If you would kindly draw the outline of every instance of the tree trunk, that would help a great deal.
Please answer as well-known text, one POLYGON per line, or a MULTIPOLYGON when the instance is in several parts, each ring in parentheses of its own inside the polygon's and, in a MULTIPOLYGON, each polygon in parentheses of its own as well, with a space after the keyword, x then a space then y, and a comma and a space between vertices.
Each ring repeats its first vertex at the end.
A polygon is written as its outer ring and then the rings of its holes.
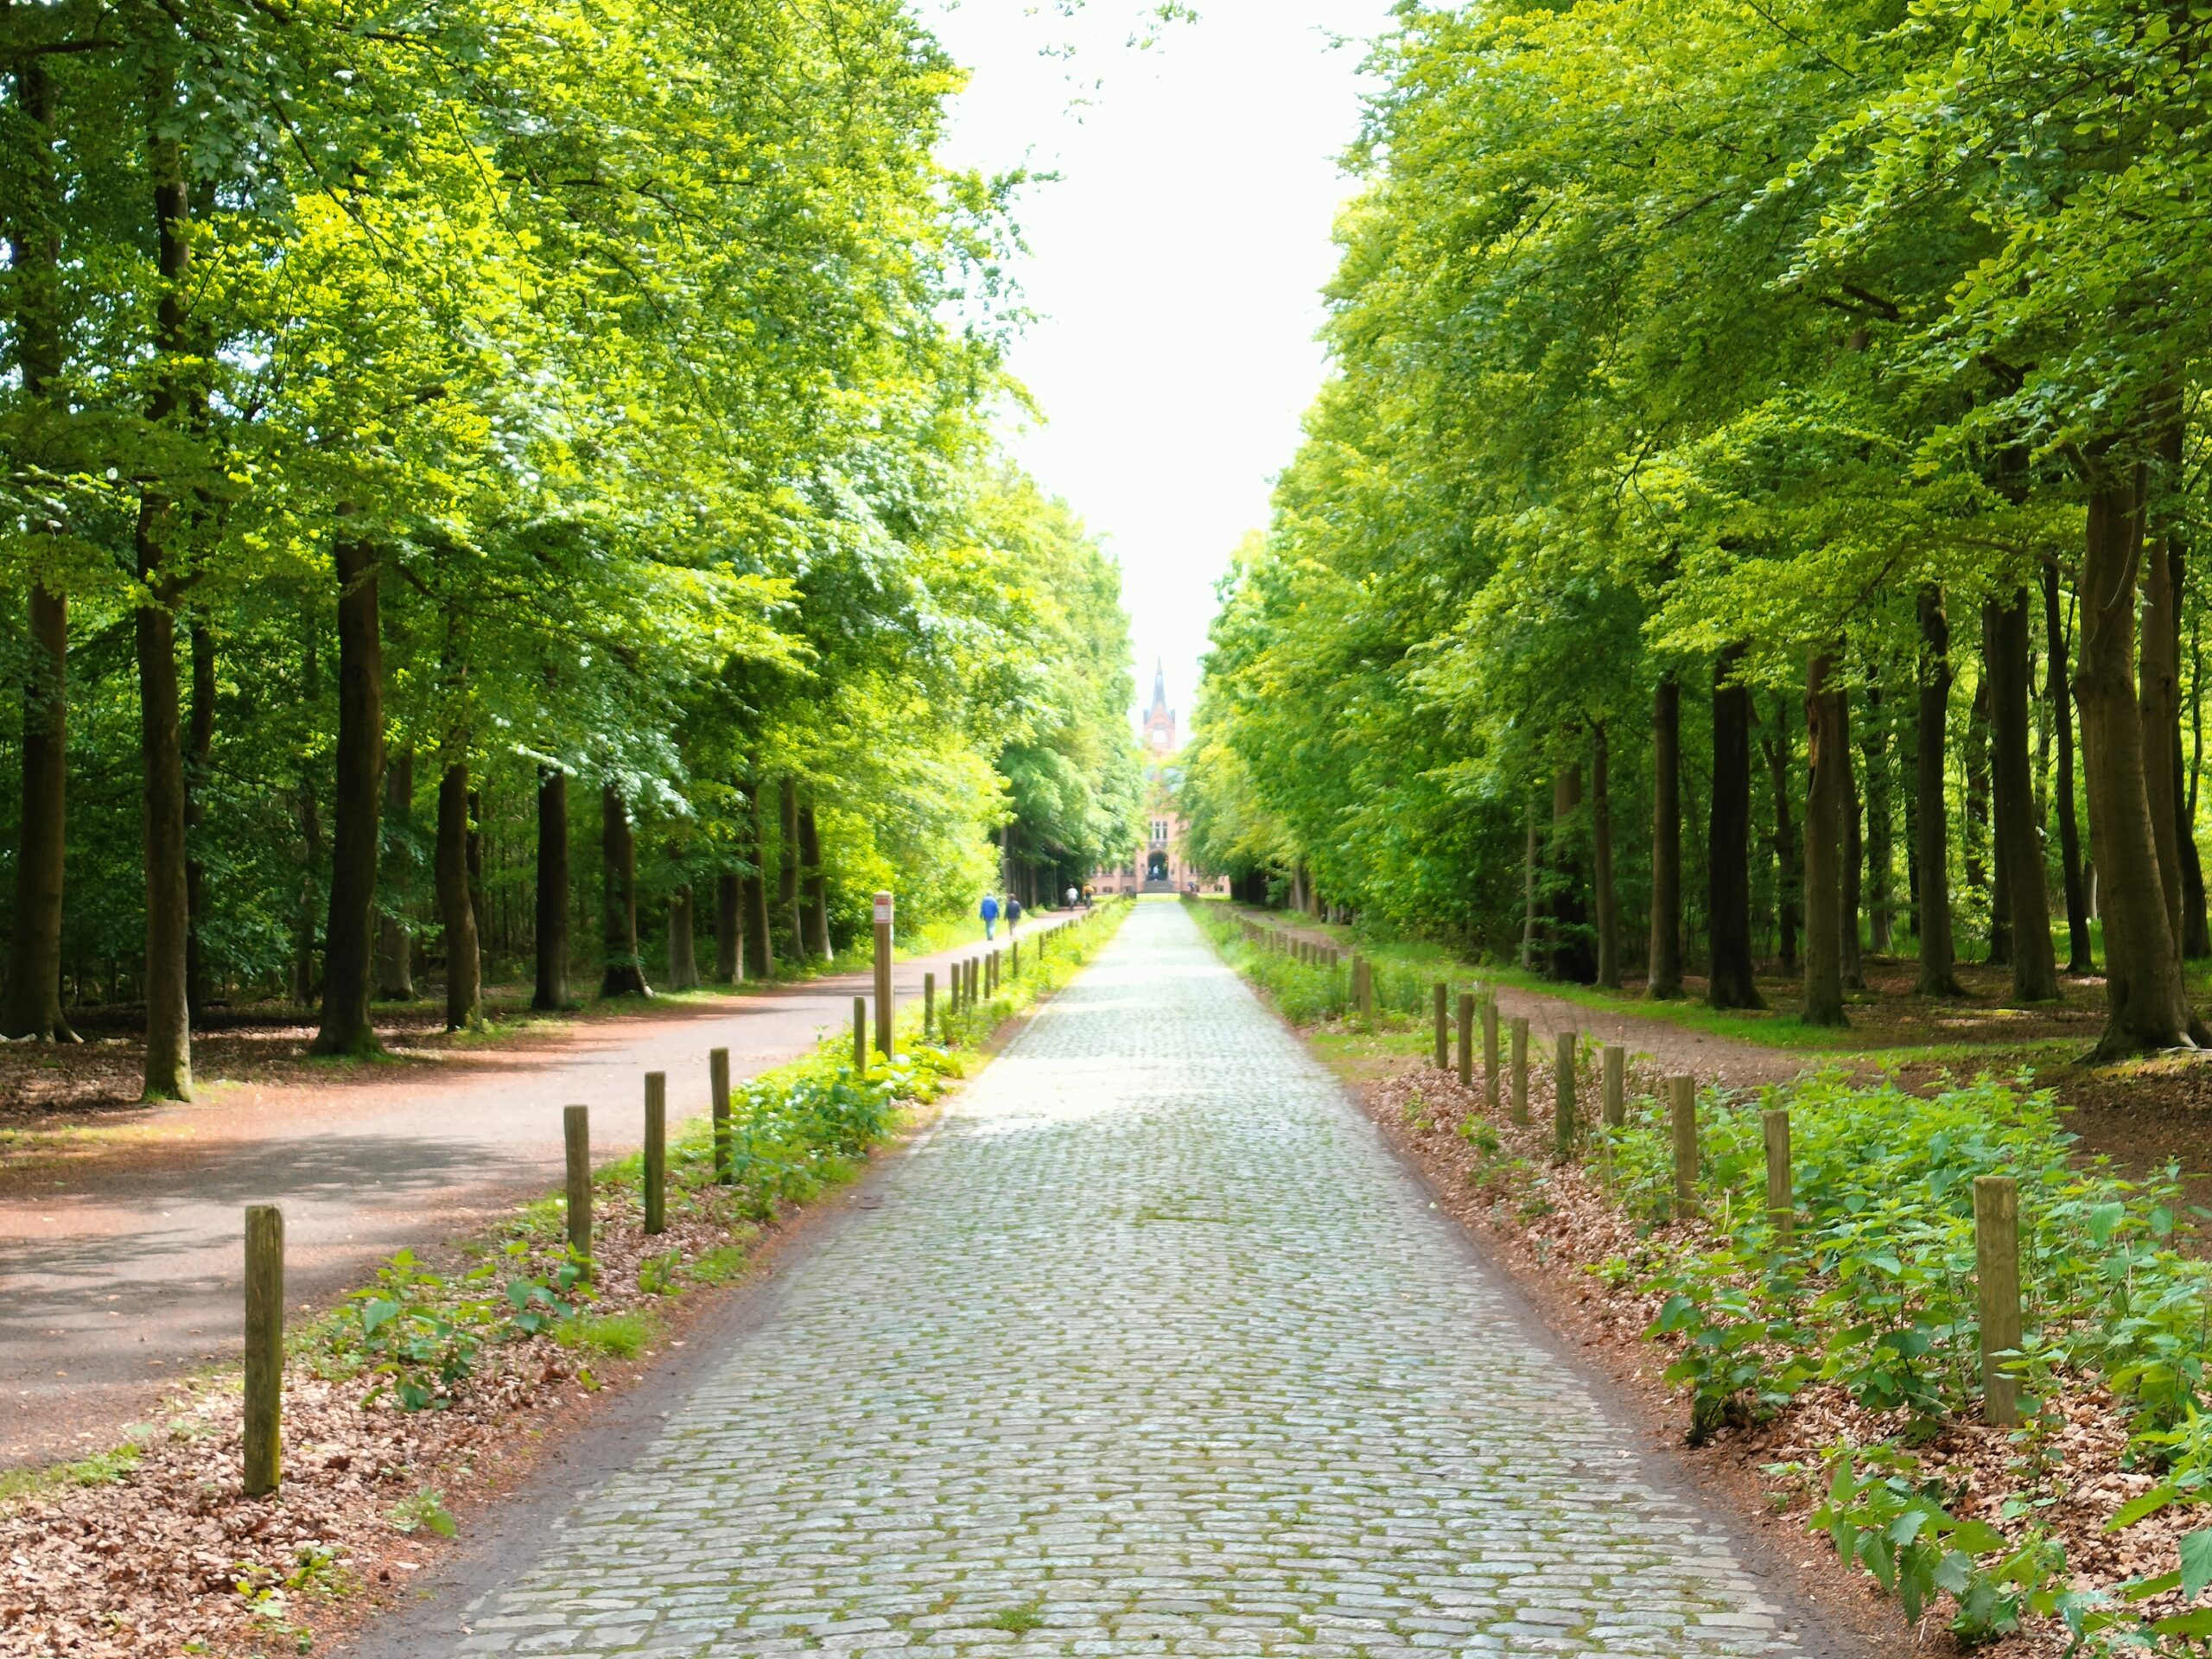
POLYGON ((1713 796, 1708 833, 1708 923, 1711 942, 1707 1002, 1716 1009, 1758 1008, 1764 1006, 1755 983, 1751 950, 1751 899, 1749 859, 1751 816, 1750 692, 1733 678, 1745 654, 1743 646, 1731 646, 1715 660, 1713 704, 1713 796))
POLYGON ((639 948, 635 840, 626 803, 615 786, 607 785, 602 790, 602 936, 605 963, 601 989, 601 996, 650 995, 639 948))
POLYGON ((2178 952, 2170 926, 2143 766, 2143 724, 2136 697, 2134 634, 2137 581, 2142 546, 2142 484, 2138 468, 2117 477, 2100 477, 2090 488, 2082 580, 2082 640, 2074 686, 2081 709, 2099 911, 2104 922, 2107 1022, 2096 1052, 2104 1059, 2190 1045, 2196 1023, 2186 1000, 2178 952))
MULTIPOLYGON (((1992 888, 1990 861, 1987 676, 1980 677, 1969 709, 1964 757, 1965 784, 1964 878, 1969 890, 1981 896, 1985 911, 1993 918, 1999 913, 1992 888)), ((2001 951, 2001 943, 1992 938, 1992 957, 1994 960, 2001 951)))
POLYGON ((1834 654, 1817 650, 1808 660, 1806 700, 1808 770, 1804 857, 1805 958, 1802 1017, 1807 1024, 1834 1027, 1846 1024, 1842 988, 1840 842, 1847 770, 1842 761, 1847 745, 1834 654))
POLYGON ((383 687, 378 563, 368 543, 341 532, 334 543, 338 584, 339 710, 329 912, 325 934, 322 1026, 314 1046, 316 1053, 365 1056, 381 1052, 371 1018, 379 804, 385 762, 383 687))
MULTIPOLYGON (((2185 960, 2199 960, 2212 955, 2212 925, 2208 924, 2206 894, 2201 856, 2194 831, 2193 788, 2177 794, 2177 838, 2181 867, 2182 901, 2182 950, 2185 960)), ((2173 734, 2175 766, 2178 776, 2183 770, 2178 730, 2173 734)))
POLYGON ((1554 775, 1547 912, 1550 923, 1549 976, 1562 982, 1588 984, 1596 977, 1596 952, 1582 888, 1576 823, 1583 799, 1582 769, 1578 760, 1561 766, 1554 775))
POLYGON ((537 793, 537 842, 536 864, 535 917, 536 972, 532 1008, 547 1012, 565 1008, 569 1001, 569 865, 567 773, 557 766, 545 766, 540 772, 537 793))
POLYGON ((716 976, 718 982, 733 985, 741 982, 742 975, 741 932, 741 879, 734 872, 722 872, 716 879, 716 916, 715 919, 716 976))
POLYGON ((2085 975, 2094 970, 2088 902, 2076 814, 2074 721, 2068 677, 2068 636, 2060 606, 2060 576, 2056 561, 2046 561, 2042 574, 2049 668, 2048 690, 2057 747, 2056 802, 2061 842, 2061 863, 2069 928, 2069 974, 2085 975))
POLYGON ((1786 976, 1798 972, 1797 937, 1803 887, 1803 872, 1798 841, 1790 810, 1793 753, 1786 698, 1778 697, 1770 734, 1761 741, 1770 772, 1775 824, 1772 845, 1778 872, 1776 899, 1780 971, 1786 976))
POLYGON ((2026 591, 2018 588, 2005 600, 1986 602, 1984 616, 1986 671, 1990 690, 1993 822, 2011 925, 2012 998, 2021 1003, 2056 1001, 2059 994, 2050 933, 2043 834, 2035 804, 2030 753, 2030 621, 2026 591))
POLYGON ((488 947, 487 897, 484 877, 483 799, 480 789, 473 782, 466 804, 465 870, 480 955, 488 947))
POLYGON ((798 823, 799 850, 804 873, 804 948, 809 955, 826 962, 831 957, 827 905, 826 876, 823 868, 821 843, 814 804, 810 801, 800 808, 798 823))
POLYGON ((67 693, 67 609, 66 595, 36 583, 30 588, 29 641, 33 665, 23 689, 21 819, 16 872, 14 925, 10 939, 3 1007, 0 1007, 0 1035, 50 1042, 77 1041, 62 1010, 60 960, 66 849, 67 693))
MULTIPOLYGON (((2178 952, 2183 937, 2183 888, 2179 831, 2182 798, 2178 763, 2180 594, 2169 534, 2161 530, 2142 550, 2139 697, 2145 785, 2170 934, 2178 952)), ((2179 425, 2170 423, 2160 449, 2169 472, 2179 466, 2179 425)))
POLYGON ((1949 996, 1961 995, 1955 976, 1948 867, 1948 813, 1944 778, 1948 700, 1952 681, 1948 655, 1949 632, 1941 588, 1924 584, 1918 592, 1916 611, 1922 648, 1919 656, 1915 807, 1915 835, 1918 954, 1917 992, 1923 995, 1949 996))
POLYGON ((1681 996, 1681 842, 1680 758, 1680 686, 1671 672, 1661 679, 1654 697, 1654 784, 1651 925, 1647 995, 1654 999, 1670 1000, 1681 996))
POLYGON ((1840 911, 1841 984, 1847 992, 1865 989, 1860 923, 1862 893, 1861 872, 1864 850, 1861 834, 1861 806, 1855 776, 1850 732, 1848 690, 1839 683, 1835 696, 1837 726, 1834 747, 1841 771, 1842 819, 1840 911))
POLYGON ((779 779, 779 842, 777 902, 777 920, 788 929, 793 949, 802 962, 805 959, 804 934, 800 914, 801 868, 798 840, 798 806, 796 780, 787 774, 779 779))
POLYGON ((697 988, 700 982, 696 963, 692 887, 688 882, 678 887, 671 896, 669 919, 668 955, 668 984, 671 990, 685 991, 697 988))
POLYGON ((471 798, 465 734, 451 734, 446 747, 447 761, 439 785, 435 876, 440 919, 444 936, 446 969, 446 1028, 449 1031, 481 1028, 482 1023, 480 957, 476 912, 472 895, 467 860, 471 798))
POLYGON ((743 914, 741 931, 743 940, 746 973, 748 977, 760 981, 772 978, 774 970, 773 946, 770 934, 770 907, 766 863, 765 810, 757 782, 749 792, 749 803, 745 824, 747 843, 744 850, 752 869, 743 879, 743 914))
MULTIPOLYGON (((388 861, 383 903, 380 906, 377 953, 377 995, 384 1000, 406 1001, 413 999, 411 931, 401 908, 405 896, 404 884, 391 880, 388 861)), ((410 865, 412 858, 415 753, 411 744, 391 757, 387 766, 384 799, 384 817, 388 838, 407 848, 410 865)))
POLYGON ((1865 699, 1866 717, 1860 728, 1859 748, 1863 761, 1866 828, 1864 849, 1866 876, 1864 893, 1869 949, 1879 957, 1891 950, 1894 910, 1894 819, 1887 721, 1880 685, 1870 685, 1865 699))
POLYGON ((1610 791, 1610 760, 1607 733, 1602 721, 1592 726, 1592 820, 1594 899, 1597 928, 1597 984, 1603 988, 1618 989, 1621 982, 1617 899, 1615 893, 1610 791))
POLYGON ((187 994, 189 1017, 196 1027, 201 1022, 209 997, 208 978, 200 931, 207 910, 204 863, 198 852, 206 814, 205 799, 211 772, 216 686, 216 664, 213 636, 204 623, 195 621, 188 630, 192 687, 187 755, 187 994))

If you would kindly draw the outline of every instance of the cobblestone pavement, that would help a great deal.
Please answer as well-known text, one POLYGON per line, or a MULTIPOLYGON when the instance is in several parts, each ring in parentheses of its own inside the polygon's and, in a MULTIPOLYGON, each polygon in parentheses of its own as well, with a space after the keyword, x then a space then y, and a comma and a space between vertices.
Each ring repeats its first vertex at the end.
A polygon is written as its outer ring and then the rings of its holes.
POLYGON ((1631 1436, 1563 1363, 1531 1343, 1507 1298, 1321 1069, 1224 967, 1176 905, 1144 904, 1093 968, 1049 1007, 836 1234, 795 1267, 767 1319, 738 1343, 636 1465, 581 1499, 527 1572, 476 1610, 460 1653, 706 1656, 925 1650, 1033 1655, 1792 1655, 1804 1652, 1717 1527, 1641 1469, 1631 1436))

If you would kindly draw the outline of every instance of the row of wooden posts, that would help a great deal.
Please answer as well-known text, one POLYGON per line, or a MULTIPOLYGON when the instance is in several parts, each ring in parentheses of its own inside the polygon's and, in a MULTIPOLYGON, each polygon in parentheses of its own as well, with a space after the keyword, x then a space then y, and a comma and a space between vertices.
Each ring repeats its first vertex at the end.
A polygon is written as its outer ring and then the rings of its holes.
MULTIPOLYGON (((2008 1175, 1977 1176, 1974 1187, 1981 1366, 1986 1421, 2007 1427, 2018 1422, 2017 1386, 1997 1357, 2019 1347, 2021 1320, 2017 1179, 2008 1175)), ((1432 988, 1433 1063, 1437 1070, 1454 1072, 1461 1088, 1473 1089, 1473 1033, 1479 1019, 1483 1044, 1482 1087, 1484 1109, 1495 1112, 1501 1103, 1500 1012, 1496 992, 1480 988, 1458 994, 1455 1053, 1451 987, 1440 981, 1432 988)), ((1672 1209, 1677 1220, 1696 1216, 1700 1145, 1696 1081, 1690 1074, 1675 1074, 1661 1079, 1661 1097, 1666 1102, 1673 1154, 1672 1209)), ((1766 1213, 1771 1227, 1786 1240, 1796 1226, 1789 1113, 1785 1108, 1763 1110, 1766 1213)), ((1561 1162, 1573 1159, 1577 1141, 1576 1032, 1562 1031, 1555 1037, 1554 1152, 1561 1162)), ((1249 941, 1313 966, 1338 966, 1339 947, 1237 916, 1249 941)), ((1510 1122, 1529 1125, 1529 1020, 1516 1015, 1507 1020, 1510 1122)), ((1627 1049, 1621 1045, 1601 1046, 1601 1119, 1608 1130, 1625 1125, 1627 1049)), ((1356 950, 1351 954, 1350 1001, 1358 1014, 1373 1015, 1373 964, 1356 950)))
MULTIPOLYGON (((249 1497, 274 1492, 280 1480, 283 1332, 283 1218, 279 1206, 257 1204, 245 1213, 244 1488, 249 1497)), ((563 1108, 567 1243, 578 1255, 589 1257, 592 1241, 592 1171, 588 1106, 575 1104, 563 1108)), ((664 1232, 667 1168, 667 1074, 654 1071, 645 1075, 642 1188, 643 1231, 650 1236, 664 1232)), ((1020 975, 1020 941, 1010 938, 1003 950, 995 948, 950 964, 949 1014, 995 995, 1006 976, 1020 975)), ((709 1054, 711 1135, 715 1181, 725 1185, 735 1179, 732 1131, 730 1052, 718 1046, 709 1054)), ((895 1054, 889 894, 877 895, 873 1035, 878 1052, 887 1060, 895 1054)), ((852 1068, 863 1077, 869 1069, 870 998, 854 997, 852 1068)), ((923 976, 924 1039, 933 1040, 937 1033, 937 976, 932 969, 923 976)), ((1049 930, 1036 936, 1039 960, 1049 954, 1049 930)))

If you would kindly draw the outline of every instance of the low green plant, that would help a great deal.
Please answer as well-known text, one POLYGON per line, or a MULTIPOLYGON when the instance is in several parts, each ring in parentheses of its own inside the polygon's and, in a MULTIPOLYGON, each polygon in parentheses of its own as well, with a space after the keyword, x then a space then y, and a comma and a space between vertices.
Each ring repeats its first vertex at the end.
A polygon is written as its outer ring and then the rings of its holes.
POLYGON ((658 1333, 658 1325, 647 1313, 633 1312, 598 1315, 579 1315, 563 1320, 553 1329, 553 1338, 565 1349, 600 1353, 624 1360, 633 1358, 649 1346, 658 1333))
POLYGON ((423 1529, 448 1539, 456 1535, 456 1522, 444 1504, 441 1491, 426 1487, 394 1504, 387 1512, 387 1519, 396 1530, 409 1535, 423 1529))
POLYGON ((1006 1632, 1020 1634, 1041 1627, 1046 1622, 1040 1603, 1033 1601, 1015 1607, 1002 1610, 992 1615, 987 1623, 993 1628, 1006 1632))

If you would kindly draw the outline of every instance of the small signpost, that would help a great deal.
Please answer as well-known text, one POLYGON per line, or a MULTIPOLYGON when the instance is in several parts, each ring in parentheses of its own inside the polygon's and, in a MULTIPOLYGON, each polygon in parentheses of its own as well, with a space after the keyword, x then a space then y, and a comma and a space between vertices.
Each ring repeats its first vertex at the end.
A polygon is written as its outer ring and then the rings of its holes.
POLYGON ((892 960, 894 905, 893 895, 889 891, 878 891, 874 897, 874 965, 876 1048, 887 1058, 893 1053, 893 1026, 895 1007, 892 985, 892 960))

